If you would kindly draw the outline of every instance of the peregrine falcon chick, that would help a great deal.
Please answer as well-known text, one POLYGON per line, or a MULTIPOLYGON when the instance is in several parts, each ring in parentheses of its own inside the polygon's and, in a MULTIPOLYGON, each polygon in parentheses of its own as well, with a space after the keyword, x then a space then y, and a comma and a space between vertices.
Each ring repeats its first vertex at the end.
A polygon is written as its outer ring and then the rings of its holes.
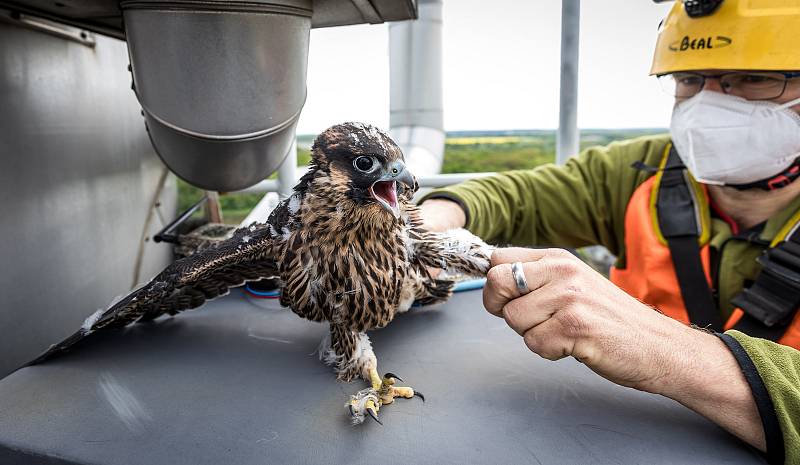
POLYGON ((79 330, 31 363, 40 363, 99 330, 118 327, 197 307, 248 281, 278 277, 281 284, 281 303, 303 318, 330 324, 330 332, 320 346, 320 359, 333 366, 339 380, 348 381, 361 376, 370 386, 351 397, 346 406, 355 424, 363 421, 367 413, 378 422, 378 410, 398 397, 423 396, 409 387, 397 387, 398 376, 388 373, 381 378, 367 332, 385 326, 414 303, 431 304, 446 300, 452 293, 453 281, 433 278, 428 269, 437 268, 468 275, 483 275, 489 270, 489 247, 477 238, 453 233, 438 234, 424 230, 418 209, 410 201, 419 186, 405 165, 402 151, 383 131, 363 123, 344 123, 327 129, 314 140, 309 170, 295 187, 292 195, 280 203, 265 223, 256 223, 237 230, 232 237, 172 264, 150 281, 111 306, 89 317, 79 330))

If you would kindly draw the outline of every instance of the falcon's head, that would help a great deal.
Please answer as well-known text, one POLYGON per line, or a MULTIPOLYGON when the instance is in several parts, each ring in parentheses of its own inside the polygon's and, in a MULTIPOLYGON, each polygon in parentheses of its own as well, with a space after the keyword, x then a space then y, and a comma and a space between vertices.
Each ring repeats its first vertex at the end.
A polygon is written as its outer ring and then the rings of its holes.
POLYGON ((330 127, 317 137, 312 147, 312 164, 311 171, 317 175, 322 174, 331 181, 324 187, 329 190, 328 197, 339 202, 350 200, 357 206, 379 206, 396 218, 400 218, 400 204, 409 201, 418 187, 415 178, 406 167, 402 151, 388 135, 376 127, 361 123, 345 123, 330 127))

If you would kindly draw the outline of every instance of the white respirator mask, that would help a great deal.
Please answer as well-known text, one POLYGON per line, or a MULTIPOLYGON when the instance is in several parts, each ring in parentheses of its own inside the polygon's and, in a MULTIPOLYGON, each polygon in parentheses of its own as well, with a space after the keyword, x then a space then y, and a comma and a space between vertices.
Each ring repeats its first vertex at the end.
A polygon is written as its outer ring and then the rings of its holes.
POLYGON ((697 181, 708 184, 721 185, 745 185, 772 177, 789 168, 800 155, 800 115, 789 109, 800 102, 800 98, 781 104, 765 101, 749 101, 743 98, 713 91, 701 91, 696 95, 678 104, 673 110, 670 129, 672 140, 682 161, 697 181))

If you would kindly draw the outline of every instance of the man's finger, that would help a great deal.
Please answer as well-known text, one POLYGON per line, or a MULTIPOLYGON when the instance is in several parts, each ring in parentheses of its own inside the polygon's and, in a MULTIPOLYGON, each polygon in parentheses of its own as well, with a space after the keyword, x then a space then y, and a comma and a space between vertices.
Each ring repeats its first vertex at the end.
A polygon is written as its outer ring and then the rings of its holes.
MULTIPOLYGON (((487 280, 483 292, 483 303, 487 311, 497 316, 502 316, 502 310, 505 305, 512 300, 518 298, 523 294, 518 287, 513 275, 511 263, 502 263, 490 269, 487 275, 487 280)), ((549 274, 543 272, 544 264, 540 262, 524 262, 522 267, 529 291, 533 291, 544 285, 549 274)))
POLYGON ((561 330, 557 321, 551 319, 524 333, 523 338, 526 345, 530 350, 546 359, 554 361, 572 355, 574 351, 574 341, 566 337, 561 330))
POLYGON ((491 266, 495 266, 506 263, 521 262, 533 262, 537 261, 551 253, 553 249, 540 249, 518 248, 498 248, 493 251, 491 258, 491 266))
POLYGON ((487 279, 483 291, 483 304, 487 311, 496 316, 502 316, 502 308, 510 301, 515 298, 519 297, 520 293, 516 288, 513 278, 510 264, 502 264, 491 268, 487 274, 487 279))
POLYGON ((502 309, 501 314, 511 328, 519 334, 522 335, 529 330, 549 320, 554 314, 562 308, 563 304, 560 298, 562 294, 552 286, 543 286, 528 294, 512 300, 507 303, 502 309))

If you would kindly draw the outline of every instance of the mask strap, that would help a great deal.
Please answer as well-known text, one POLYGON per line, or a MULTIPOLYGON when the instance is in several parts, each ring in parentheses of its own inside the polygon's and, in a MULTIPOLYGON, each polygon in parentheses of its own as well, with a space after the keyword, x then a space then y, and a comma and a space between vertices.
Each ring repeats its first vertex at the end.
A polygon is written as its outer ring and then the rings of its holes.
POLYGON ((795 105, 800 104, 800 97, 780 105, 776 108, 780 110, 789 108, 795 105))

